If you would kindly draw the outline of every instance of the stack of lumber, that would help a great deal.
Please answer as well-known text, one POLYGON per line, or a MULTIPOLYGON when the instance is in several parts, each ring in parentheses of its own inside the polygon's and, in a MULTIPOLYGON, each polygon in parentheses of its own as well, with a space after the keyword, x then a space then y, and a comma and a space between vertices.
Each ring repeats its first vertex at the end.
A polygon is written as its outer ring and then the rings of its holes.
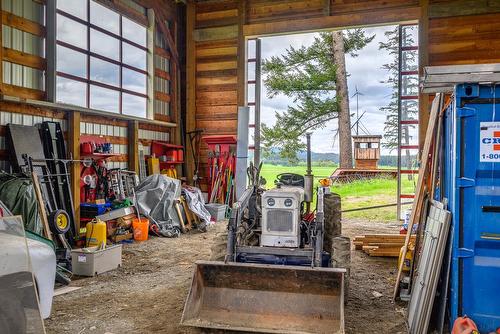
MULTIPOLYGON (((353 241, 356 250, 363 250, 367 254, 371 256, 396 257, 399 257, 400 251, 403 246, 405 242, 406 235, 396 234, 368 234, 360 236, 356 236, 353 241)), ((410 240, 414 242, 416 236, 412 236, 410 240)))

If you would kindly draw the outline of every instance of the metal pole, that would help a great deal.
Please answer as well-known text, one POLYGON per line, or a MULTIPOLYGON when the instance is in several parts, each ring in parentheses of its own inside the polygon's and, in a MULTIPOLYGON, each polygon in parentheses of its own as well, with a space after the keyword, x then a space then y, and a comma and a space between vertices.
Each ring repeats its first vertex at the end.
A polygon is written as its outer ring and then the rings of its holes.
POLYGON ((311 133, 306 133, 307 151, 307 167, 306 174, 304 178, 304 191, 305 189, 304 199, 306 203, 306 211, 310 213, 310 205, 313 200, 313 179, 311 161, 312 160, 311 155, 311 133))
POLYGON ((247 186, 247 166, 248 152, 249 114, 249 107, 238 107, 237 152, 236 162, 235 181, 236 198, 240 198, 244 192, 247 186))
POLYGON ((254 135, 254 164, 257 168, 260 163, 260 126, 261 120, 260 115, 261 93, 261 39, 256 39, 255 42, 255 91, 255 104, 254 135))
POLYGON ((402 102, 401 98, 402 94, 402 58, 403 54, 402 49, 403 46, 402 35, 403 28, 400 24, 398 27, 398 113, 397 122, 398 128, 397 153, 398 151, 397 160, 397 220, 399 221, 401 217, 401 153, 402 155, 401 146, 402 133, 401 120, 402 102))

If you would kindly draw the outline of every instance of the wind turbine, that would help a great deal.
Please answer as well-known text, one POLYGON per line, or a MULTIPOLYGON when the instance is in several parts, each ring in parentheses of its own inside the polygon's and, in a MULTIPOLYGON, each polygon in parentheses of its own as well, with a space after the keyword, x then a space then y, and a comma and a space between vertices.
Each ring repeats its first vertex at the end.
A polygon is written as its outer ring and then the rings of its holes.
POLYGON ((356 125, 356 135, 359 135, 359 119, 360 121, 359 112, 359 98, 360 94, 361 96, 365 95, 359 91, 356 84, 355 88, 355 92, 351 97, 351 98, 356 97, 356 116, 357 120, 356 125))

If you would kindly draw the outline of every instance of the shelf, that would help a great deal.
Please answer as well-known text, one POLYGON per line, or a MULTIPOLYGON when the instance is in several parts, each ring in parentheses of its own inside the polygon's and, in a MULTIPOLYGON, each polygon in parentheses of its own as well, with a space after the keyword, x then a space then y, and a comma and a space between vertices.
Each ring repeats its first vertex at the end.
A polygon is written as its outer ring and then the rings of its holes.
POLYGON ((84 154, 82 153, 80 154, 81 158, 87 158, 102 159, 106 159, 112 157, 120 156, 122 154, 116 153, 98 153, 84 154))
POLYGON ((168 148, 183 149, 183 146, 179 145, 172 144, 164 142, 156 141, 152 141, 152 145, 158 145, 163 146, 168 148))
POLYGON ((183 161, 161 161, 159 162, 161 166, 162 164, 166 165, 164 164, 168 165, 177 164, 182 164, 185 162, 183 161))

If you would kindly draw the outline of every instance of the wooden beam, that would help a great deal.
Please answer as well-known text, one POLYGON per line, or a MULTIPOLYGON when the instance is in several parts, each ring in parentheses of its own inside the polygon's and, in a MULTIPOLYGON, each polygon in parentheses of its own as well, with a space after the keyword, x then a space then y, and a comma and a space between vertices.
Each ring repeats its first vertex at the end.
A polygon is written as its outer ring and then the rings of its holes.
POLYGON ((247 1, 243 0, 239 1, 238 10, 239 14, 238 35, 238 44, 237 65, 238 63, 237 72, 237 84, 238 88, 237 95, 237 102, 238 106, 244 106, 246 103, 246 41, 244 33, 244 26, 246 22, 246 13, 247 1))
POLYGON ((188 183, 191 184, 195 167, 192 153, 190 150, 190 138, 187 133, 196 129, 196 48, 196 44, 194 40, 194 32, 196 16, 196 7, 195 3, 190 1, 187 5, 186 18, 186 135, 185 139, 186 147, 185 157, 188 183))
MULTIPOLYGON (((80 126, 81 116, 80 112, 67 112, 68 118, 68 123, 69 132, 68 143, 69 151, 73 159, 78 160, 80 159, 80 126)), ((80 163, 73 163, 70 168, 71 170, 71 190, 73 201, 75 217, 75 229, 77 233, 77 237, 81 235, 80 230, 80 169, 80 163)))
POLYGON ((41 70, 46 70, 46 62, 45 58, 34 55, 13 49, 2 47, 3 60, 4 60, 9 62, 34 68, 41 70))
POLYGON ((429 6, 429 17, 431 18, 452 17, 456 16, 475 15, 485 14, 500 13, 500 1, 482 0, 454 0, 452 3, 448 2, 432 2, 429 6))
POLYGON ((341 14, 304 19, 275 21, 267 23, 246 24, 243 28, 245 37, 256 37, 264 35, 277 34, 284 34, 296 32, 303 32, 325 30, 339 28, 346 28, 362 26, 379 25, 385 25, 401 23, 417 22, 420 17, 420 6, 389 9, 375 9, 370 11, 341 14))
MULTIPOLYGON (((423 76, 424 69, 429 63, 429 16, 428 14, 429 0, 421 0, 420 2, 421 12, 418 29, 419 57, 419 77, 423 76)), ((426 135, 426 131, 429 119, 429 95, 420 93, 419 96, 419 145, 421 149, 423 148, 426 135)))
POLYGON ((166 50, 157 46, 155 46, 154 53, 158 55, 167 59, 171 59, 171 54, 166 50))
MULTIPOLYGON (((232 25, 219 27, 214 27, 199 29, 194 30, 194 37, 195 41, 199 42, 216 40, 238 38, 239 24, 236 25, 232 25)), ((243 1, 240 3, 244 3, 243 1)))
POLYGON ((139 121, 129 121, 128 124, 128 169, 135 172, 139 175, 139 159, 138 150, 139 134, 138 136, 139 130, 139 121))
POLYGON ((171 74, 167 72, 157 68, 155 68, 155 76, 162 78, 166 80, 170 80, 171 79, 170 75, 171 74))
POLYGON ((1 94, 4 95, 18 97, 24 99, 40 100, 44 100, 45 96, 45 92, 35 89, 27 88, 3 83, 1 89, 1 94))
POLYGON ((179 64, 179 59, 177 47, 174 41, 171 33, 170 30, 165 23, 166 19, 166 18, 161 10, 157 9, 155 9, 155 21, 167 42, 167 45, 172 56, 173 60, 176 64, 179 64))
POLYGON ((2 24, 15 28, 22 31, 30 33, 37 36, 44 37, 46 36, 46 31, 45 27, 41 25, 36 22, 32 21, 8 12, 2 11, 2 24))
POLYGON ((168 94, 162 92, 156 91, 154 92, 155 98, 155 99, 166 102, 170 102, 171 100, 171 96, 168 94))

